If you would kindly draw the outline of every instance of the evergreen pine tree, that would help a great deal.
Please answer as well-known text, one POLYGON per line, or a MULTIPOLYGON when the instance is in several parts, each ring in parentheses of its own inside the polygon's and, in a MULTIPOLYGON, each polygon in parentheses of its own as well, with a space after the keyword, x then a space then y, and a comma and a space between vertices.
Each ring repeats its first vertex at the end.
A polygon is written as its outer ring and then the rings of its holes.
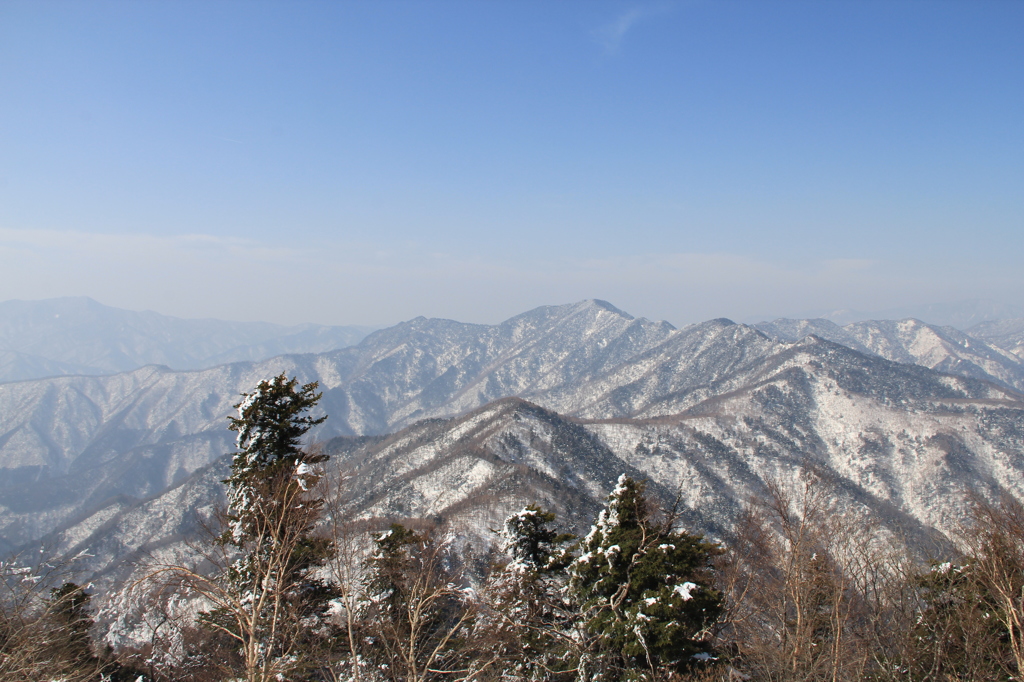
POLYGON ((529 505, 522 510, 509 516, 505 521, 500 534, 503 541, 503 550, 512 558, 506 569, 517 572, 534 575, 547 572, 557 568, 564 568, 567 555, 564 544, 575 537, 571 535, 559 533, 549 526, 555 521, 555 514, 544 510, 534 505, 529 505))
POLYGON ((206 624, 238 641, 247 680, 263 682, 288 674, 288 679, 300 679, 315 663, 317 642, 327 642, 329 632, 326 611, 335 591, 315 575, 331 553, 331 542, 313 534, 324 504, 314 491, 328 456, 302 447, 301 438, 314 426, 326 420, 305 415, 320 400, 316 382, 298 387, 298 381, 283 374, 261 383, 237 405, 238 417, 232 417, 229 428, 239 434, 230 477, 224 481, 228 488, 227 527, 218 542, 237 556, 221 579, 222 587, 216 592, 218 608, 203 616, 206 624))
POLYGON ((588 536, 581 543, 582 554, 570 565, 571 589, 578 603, 586 631, 591 635, 590 651, 580 662, 579 679, 621 680, 626 679, 651 679, 665 672, 684 672, 712 658, 707 632, 722 612, 722 598, 711 586, 711 560, 717 548, 700 537, 672 529, 673 518, 656 521, 644 484, 622 475, 588 536))

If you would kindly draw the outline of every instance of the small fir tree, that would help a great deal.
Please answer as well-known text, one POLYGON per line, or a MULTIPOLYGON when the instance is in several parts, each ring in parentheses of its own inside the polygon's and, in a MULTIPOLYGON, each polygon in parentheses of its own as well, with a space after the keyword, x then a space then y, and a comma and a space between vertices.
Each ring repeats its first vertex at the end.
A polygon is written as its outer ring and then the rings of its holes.
POLYGON ((674 530, 672 515, 659 522, 654 515, 651 501, 645 496, 645 484, 622 475, 588 536, 581 543, 582 554, 570 565, 571 589, 579 605, 584 625, 591 638, 588 654, 580 661, 579 679, 652 679, 664 673, 683 673, 713 658, 708 632, 722 612, 722 596, 711 587, 711 561, 717 547, 698 536, 674 530))
MULTIPOLYGON (((235 453, 231 467, 231 476, 224 481, 228 488, 228 531, 222 541, 237 546, 258 534, 257 521, 267 513, 279 517, 288 510, 279 507, 276 500, 265 500, 264 495, 270 491, 280 498, 293 484, 307 490, 316 471, 315 466, 327 460, 327 456, 304 451, 300 441, 311 428, 324 422, 327 417, 314 418, 303 414, 316 405, 323 395, 316 392, 318 382, 307 384, 296 390, 297 380, 282 374, 273 379, 262 381, 251 394, 243 394, 243 400, 234 406, 238 411, 238 417, 229 417, 229 429, 237 432, 235 453), (265 491, 267 484, 280 478, 285 484, 282 490, 265 491)), ((297 499, 291 504, 301 504, 297 499)))
POLYGON ((502 540, 502 549, 512 558, 506 569, 525 574, 537 574, 549 572, 557 568, 565 568, 568 555, 565 544, 576 537, 569 534, 559 533, 550 527, 556 518, 554 513, 546 511, 534 505, 529 505, 522 510, 509 516, 505 521, 500 533, 502 540))

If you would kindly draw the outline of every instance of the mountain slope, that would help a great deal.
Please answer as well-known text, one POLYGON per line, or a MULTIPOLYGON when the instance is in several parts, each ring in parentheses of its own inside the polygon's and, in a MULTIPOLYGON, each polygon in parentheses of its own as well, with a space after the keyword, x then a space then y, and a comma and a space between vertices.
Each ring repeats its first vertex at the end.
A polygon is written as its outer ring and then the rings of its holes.
POLYGON ((1002 490, 1024 500, 1024 400, 985 382, 939 374, 925 369, 869 358, 829 342, 814 339, 779 353, 744 388, 707 399, 679 415, 642 420, 642 424, 609 424, 600 435, 626 461, 664 483, 675 481, 682 485, 688 507, 726 520, 749 495, 763 495, 763 481, 776 476, 796 492, 800 473, 811 467, 820 470, 850 506, 881 520, 884 524, 920 535, 933 528, 948 534, 962 518, 962 507, 969 492, 995 493, 1002 490))
POLYGON ((324 395, 321 407, 331 418, 316 437, 392 431, 423 416, 451 415, 501 397, 589 376, 654 345, 674 332, 670 325, 634 319, 599 301, 539 309, 493 327, 420 319, 374 334, 356 347, 324 354, 283 356, 259 363, 237 363, 184 373, 153 366, 108 377, 63 377, 0 385, 0 467, 6 472, 0 484, 0 535, 15 545, 28 541, 114 496, 142 499, 170 486, 230 450, 225 421, 240 393, 251 389, 260 380, 284 372, 305 381, 320 380, 324 395))
POLYGON ((88 375, 105 373, 91 366, 53 360, 23 352, 11 350, 0 350, 0 383, 14 381, 22 381, 51 376, 72 375, 88 375))
MULTIPOLYGON (((624 464, 586 430, 570 420, 519 399, 504 399, 462 416, 446 420, 424 420, 388 437, 363 439, 338 438, 325 445, 332 457, 328 477, 345 481, 340 511, 346 519, 444 518, 465 528, 466 536, 477 542, 488 542, 492 528, 498 528, 509 511, 535 502, 555 511, 578 531, 585 529, 624 464)), ((132 505, 116 498, 89 515, 65 524, 45 540, 60 555, 80 555, 75 568, 108 585, 122 581, 138 570, 136 562, 150 565, 199 556, 189 549, 186 540, 197 537, 202 526, 213 518, 213 509, 224 500, 223 480, 228 472, 229 458, 222 458, 162 494, 132 505)))

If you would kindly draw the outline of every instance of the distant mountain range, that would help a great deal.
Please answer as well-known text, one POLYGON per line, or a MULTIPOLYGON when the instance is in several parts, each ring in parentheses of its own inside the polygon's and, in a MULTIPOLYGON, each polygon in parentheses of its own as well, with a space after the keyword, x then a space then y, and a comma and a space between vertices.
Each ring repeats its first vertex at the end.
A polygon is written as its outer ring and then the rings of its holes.
POLYGON ((204 368, 235 361, 257 361, 287 353, 322 352, 351 345, 365 337, 373 329, 364 327, 333 327, 308 324, 288 327, 274 324, 180 319, 151 312, 135 312, 104 306, 89 298, 79 297, 32 301, 9 301, 0 303, 0 382, 64 375, 102 375, 134 370, 146 365, 157 364, 180 370, 204 368))
MULTIPOLYGON (((826 482, 840 507, 926 548, 942 542, 961 520, 967 494, 1008 494, 1024 499, 1024 360, 1018 355, 1024 323, 1009 321, 979 325, 973 334, 914 320, 858 322, 841 326, 824 319, 778 320, 746 326, 721 318, 681 328, 631 316, 606 302, 591 300, 538 308, 491 326, 420 317, 373 333, 347 347, 183 370, 166 365, 263 352, 290 344, 305 331, 269 337, 272 325, 233 336, 228 323, 209 322, 213 341, 203 338, 204 323, 155 317, 109 336, 82 329, 89 348, 107 348, 110 337, 137 339, 134 354, 76 354, 74 339, 39 337, 38 347, 74 366, 100 367, 97 357, 133 363, 162 352, 165 362, 105 375, 63 375, 0 384, 0 554, 43 544, 56 554, 75 555, 81 578, 111 589, 137 571, 137 560, 178 563, 191 555, 188 542, 219 505, 233 444, 226 420, 241 393, 281 372, 320 384, 324 396, 318 408, 330 418, 313 433, 332 454, 331 465, 346 481, 343 503, 346 518, 443 518, 462 527, 467 542, 484 542, 506 514, 532 501, 554 510, 574 529, 583 532, 619 473, 650 479, 651 490, 667 501, 678 495, 687 526, 724 538, 741 508, 776 482, 795 492, 812 474, 826 482), (190 351, 173 350, 178 333, 194 340, 190 351), (146 335, 163 328, 166 348, 146 335)), ((64 303, 91 320, 111 311, 85 299, 64 303)), ((8 314, 5 339, 43 328, 41 321, 16 326, 8 314)), ((318 327, 324 342, 344 338, 318 327)))
MULTIPOLYGON (((803 320, 778 319, 773 322, 758 323, 754 326, 773 338, 785 341, 796 341, 812 334, 862 352, 879 356, 892 361, 919 365, 943 372, 986 379, 1024 392, 1024 363, 1021 356, 1014 353, 1016 338, 1011 331, 1004 333, 997 331, 985 332, 988 326, 982 327, 982 334, 973 337, 952 327, 937 327, 913 319, 858 322, 841 327, 825 319, 803 320)), ((1024 320, 985 324, 1000 324, 997 330, 1016 330, 1024 333, 1024 320)))
POLYGON ((968 333, 975 337, 1012 352, 1019 357, 1024 358, 1024 319, 1005 319, 980 323, 968 329, 968 333))
MULTIPOLYGON (((258 362, 242 361, 188 372, 153 366, 108 376, 67 376, 0 384, 0 537, 9 549, 59 531, 88 536, 79 524, 91 527, 181 484, 232 450, 226 419, 239 395, 264 378, 283 372, 306 381, 318 380, 325 394, 320 408, 331 417, 315 435, 324 440, 339 436, 381 436, 413 426, 422 419, 451 418, 509 397, 518 397, 559 415, 594 422, 609 419, 639 421, 715 415, 725 421, 706 432, 722 442, 785 442, 790 463, 800 451, 828 453, 829 467, 863 452, 894 452, 908 426, 922 419, 935 427, 915 426, 917 437, 929 442, 940 432, 970 430, 969 450, 991 460, 999 447, 1013 466, 1020 442, 996 440, 979 415, 1020 408, 1024 361, 1012 353, 956 331, 912 321, 839 326, 820 320, 786 321, 750 326, 719 319, 678 329, 667 323, 634 318, 604 301, 587 302, 539 308, 493 326, 419 318, 373 333, 354 346, 322 353, 284 355, 258 362), (765 432, 752 425, 784 408, 787 416, 765 432)), ((652 475, 659 470, 633 461, 617 445, 606 444, 618 459, 652 475)), ((605 481, 594 479, 580 494, 599 496, 605 481)), ((931 526, 939 520, 917 514, 919 523, 931 526)), ((675 486, 674 474, 660 484, 675 486)))
POLYGON ((840 325, 871 320, 899 320, 913 318, 938 326, 951 326, 964 331, 984 322, 1024 318, 1024 306, 1012 305, 984 299, 970 299, 955 302, 898 307, 872 311, 861 311, 842 309, 815 313, 807 317, 815 319, 825 319, 840 325))
MULTIPOLYGON (((470 541, 483 544, 506 515, 528 503, 542 504, 578 533, 584 532, 619 473, 651 480, 651 491, 669 503, 678 495, 687 527, 726 538, 733 520, 751 498, 765 495, 770 482, 798 492, 811 475, 820 477, 845 512, 899 535, 923 552, 936 547, 960 521, 968 493, 1024 495, 1024 398, 988 382, 946 375, 869 356, 815 337, 796 344, 784 344, 743 370, 742 388, 717 393, 679 412, 657 416, 588 419, 564 415, 518 398, 504 398, 449 419, 423 419, 390 435, 367 438, 340 437, 327 442, 334 470, 345 475, 343 510, 346 518, 407 518, 446 519, 470 541)), ((61 553, 82 555, 77 567, 99 583, 118 583, 133 574, 137 562, 175 563, 190 555, 186 542, 222 499, 229 458, 222 457, 172 488, 142 503, 116 498, 50 533, 46 543, 61 553)))

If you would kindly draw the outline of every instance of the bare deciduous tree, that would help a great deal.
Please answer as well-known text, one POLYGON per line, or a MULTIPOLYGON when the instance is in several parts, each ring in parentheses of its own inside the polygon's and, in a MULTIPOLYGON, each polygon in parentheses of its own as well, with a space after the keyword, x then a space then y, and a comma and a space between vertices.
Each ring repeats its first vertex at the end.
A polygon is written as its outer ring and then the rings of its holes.
POLYGON ((396 682, 426 682, 430 680, 469 680, 478 678, 496 660, 475 646, 472 625, 478 610, 474 593, 464 585, 458 570, 458 562, 451 552, 453 536, 428 532, 415 532, 399 524, 395 524, 377 539, 377 553, 371 558, 366 584, 369 603, 364 612, 366 632, 372 643, 368 651, 384 678, 396 682))
POLYGON ((1024 618, 1024 507, 1015 499, 1005 496, 992 503, 976 496, 970 500, 970 515, 958 536, 965 555, 957 561, 939 562, 917 579, 923 608, 914 632, 915 646, 906 666, 920 677, 938 680, 995 679, 1017 679, 1024 669, 1024 644, 1022 637, 1024 618))
POLYGON ((1004 666, 1004 673, 1015 677, 1024 672, 1024 508, 1019 501, 1005 494, 995 503, 988 503, 977 499, 973 501, 972 523, 964 538, 972 560, 972 572, 977 582, 995 606, 995 614, 1004 629, 1002 633, 1012 664, 1004 666))
POLYGON ((903 652, 906 628, 912 623, 913 600, 905 588, 910 565, 900 544, 880 533, 878 526, 848 510, 839 509, 831 486, 812 470, 805 470, 798 493, 792 495, 778 481, 769 481, 767 497, 752 504, 742 515, 722 573, 729 604, 725 637, 735 650, 737 662, 756 679, 785 682, 859 680, 871 676, 885 678, 882 671, 892 668, 903 652), (891 636, 895 626, 904 629, 891 636))
MULTIPOLYGON (((198 617, 200 626, 233 643, 240 659, 241 671, 248 682, 266 682, 320 665, 322 652, 333 636, 328 624, 310 609, 310 591, 332 591, 304 570, 296 570, 309 546, 310 531, 319 521, 321 509, 307 501, 320 499, 322 485, 309 477, 305 486, 296 485, 291 471, 283 471, 257 484, 255 493, 274 507, 277 513, 253 513, 248 525, 248 542, 260 549, 241 556, 230 547, 222 547, 219 553, 207 553, 204 558, 215 569, 208 572, 182 566, 158 567, 147 575, 148 582, 158 585, 156 601, 165 605, 180 597, 199 602, 204 610, 198 617)), ((179 638, 192 629, 189 614, 175 624, 179 638)), ((230 668, 233 655, 219 661, 223 667, 230 668)), ((170 620, 173 614, 165 609, 162 613, 170 620)))
POLYGON ((114 662, 93 653, 89 632, 93 622, 89 613, 89 598, 84 589, 74 583, 62 581, 63 565, 38 562, 35 568, 13 560, 0 562, 0 679, 12 682, 36 682, 49 679, 60 679, 69 682, 81 682, 98 679, 101 673, 114 667, 114 662))

